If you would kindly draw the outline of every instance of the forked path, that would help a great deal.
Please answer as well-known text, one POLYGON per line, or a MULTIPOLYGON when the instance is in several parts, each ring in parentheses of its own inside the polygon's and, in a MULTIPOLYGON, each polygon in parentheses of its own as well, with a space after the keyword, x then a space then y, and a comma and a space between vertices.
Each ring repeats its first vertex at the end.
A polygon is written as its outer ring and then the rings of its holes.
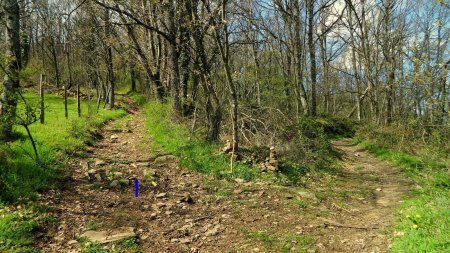
POLYGON ((392 222, 394 209, 408 191, 408 182, 392 167, 350 144, 348 140, 335 141, 333 145, 343 153, 343 171, 321 179, 307 181, 304 188, 282 186, 264 181, 252 182, 237 182, 217 181, 206 175, 180 168, 175 163, 171 163, 172 158, 148 149, 151 139, 144 129, 144 114, 136 111, 127 121, 109 122, 102 128, 100 140, 88 149, 87 155, 70 159, 67 168, 67 180, 62 189, 44 194, 41 201, 49 207, 49 213, 58 219, 56 226, 48 226, 41 234, 37 245, 41 252, 81 252, 80 236, 87 230, 103 231, 107 233, 131 227, 135 234, 140 252, 305 252, 387 252, 392 231, 388 229, 392 222), (101 179, 99 175, 93 177, 95 181, 87 179, 89 170, 106 171, 107 178, 101 179), (134 195, 134 184, 128 182, 128 178, 139 178, 141 185, 138 199, 134 195))

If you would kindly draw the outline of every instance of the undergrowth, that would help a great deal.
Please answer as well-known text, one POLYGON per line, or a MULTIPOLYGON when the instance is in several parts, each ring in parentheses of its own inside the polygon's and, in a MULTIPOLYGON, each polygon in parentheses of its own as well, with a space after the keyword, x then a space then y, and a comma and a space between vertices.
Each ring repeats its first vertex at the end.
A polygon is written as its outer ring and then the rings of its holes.
MULTIPOLYGON (((146 107, 147 116, 145 127, 152 137, 152 148, 156 150, 162 150, 167 153, 175 155, 180 158, 180 163, 183 167, 204 173, 212 174, 217 179, 228 179, 232 177, 241 178, 248 181, 260 178, 267 179, 285 185, 302 185, 301 181, 308 171, 313 170, 317 171, 335 169, 334 162, 336 155, 331 147, 329 140, 334 137, 341 136, 348 136, 352 134, 352 130, 347 122, 329 117, 319 117, 315 119, 306 117, 301 119, 295 124, 288 127, 279 139, 282 144, 276 147, 279 156, 281 173, 262 173, 259 167, 237 162, 234 163, 233 174, 231 176, 230 159, 229 155, 219 154, 220 144, 205 141, 200 130, 191 132, 184 122, 175 122, 180 119, 172 119, 172 110, 169 103, 163 104, 156 102, 150 102, 146 107)), ((263 159, 269 154, 268 150, 261 150, 265 147, 251 147, 249 151, 245 148, 249 153, 254 152, 263 159)))
POLYGON ((349 121, 332 117, 328 115, 324 115, 316 117, 303 117, 299 119, 295 123, 287 127, 285 131, 279 136, 279 154, 281 159, 283 172, 292 183, 299 184, 301 179, 306 173, 311 172, 318 174, 335 171, 338 167, 335 162, 338 155, 332 147, 330 140, 335 138, 348 137, 353 135, 352 123, 349 121))

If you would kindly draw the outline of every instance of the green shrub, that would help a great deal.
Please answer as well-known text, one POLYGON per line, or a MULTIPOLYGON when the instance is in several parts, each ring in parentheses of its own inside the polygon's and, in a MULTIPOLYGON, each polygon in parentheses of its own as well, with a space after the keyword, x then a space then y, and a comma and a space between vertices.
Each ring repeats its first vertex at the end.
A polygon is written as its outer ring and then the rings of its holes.
POLYGON ((304 117, 298 120, 296 124, 292 125, 285 131, 284 135, 280 138, 280 142, 283 143, 283 147, 279 152, 282 162, 282 168, 284 173, 291 181, 296 182, 307 172, 310 170, 317 170, 315 171, 331 168, 336 155, 329 141, 331 137, 335 137, 340 133, 342 134, 348 130, 343 129, 341 133, 338 129, 338 125, 334 125, 331 121, 321 118, 304 117))
POLYGON ((369 140, 376 145, 397 151, 418 155, 427 159, 437 161, 443 158, 445 159, 450 158, 450 124, 444 125, 430 126, 417 119, 413 119, 405 122, 402 122, 397 125, 385 126, 379 126, 368 122, 359 126, 356 132, 356 136, 361 139, 369 140))

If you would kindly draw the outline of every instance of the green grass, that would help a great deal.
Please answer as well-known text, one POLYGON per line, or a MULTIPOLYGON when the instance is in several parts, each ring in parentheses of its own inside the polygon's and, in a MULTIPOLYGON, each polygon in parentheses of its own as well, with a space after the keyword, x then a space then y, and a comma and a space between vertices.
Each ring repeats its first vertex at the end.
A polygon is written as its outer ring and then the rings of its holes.
POLYGON ((128 96, 137 104, 141 106, 145 104, 147 102, 147 98, 146 100, 145 96, 140 93, 136 92, 128 92, 128 96))
POLYGON ((28 210, 22 210, 14 212, 8 212, 0 210, 0 250, 8 250, 20 246, 21 252, 25 252, 25 250, 32 252, 32 246, 34 235, 34 231, 38 228, 39 224, 35 219, 36 217, 36 213, 32 211, 28 210))
MULTIPOLYGON (((76 114, 76 103, 73 99, 69 99, 68 103, 69 109, 69 119, 64 119, 63 98, 48 94, 46 97, 46 115, 45 124, 41 124, 37 122, 30 126, 30 130, 37 145, 39 156, 39 162, 34 159, 31 143, 26 135, 25 129, 20 126, 15 126, 14 130, 19 137, 17 141, 4 145, 0 145, 0 174, 2 179, 0 183, 0 201, 14 202, 20 199, 32 199, 36 196, 36 192, 55 186, 58 178, 58 170, 62 168, 63 160, 66 154, 72 154, 78 150, 82 150, 86 143, 91 143, 93 134, 95 134, 101 124, 109 120, 123 116, 125 112, 121 110, 100 110, 100 112, 90 117, 85 116, 78 118, 76 114)), ((25 96, 30 104, 36 104, 38 99, 37 95, 28 92, 25 96)), ((87 102, 82 102, 82 113, 87 114, 87 102)), ((19 104, 18 114, 20 115, 24 104, 19 104)))
POLYGON ((97 230, 99 226, 95 221, 89 221, 86 226, 86 229, 89 230, 97 230))
POLYGON ((83 247, 82 253, 139 253, 139 248, 137 240, 134 238, 129 238, 131 239, 126 239, 104 245, 101 245, 97 243, 88 242, 87 240, 83 239, 82 238, 81 243, 83 247))
POLYGON ((217 196, 228 196, 232 193, 233 186, 232 184, 224 180, 204 180, 203 183, 203 189, 204 189, 209 193, 214 194, 217 196))
MULTIPOLYGON (((56 187, 62 174, 61 170, 65 168, 64 164, 67 157, 83 149, 87 143, 91 143, 93 134, 95 134, 101 124, 111 119, 117 118, 125 115, 124 110, 100 110, 99 114, 94 114, 90 117, 85 116, 78 118, 76 112, 76 103, 74 99, 68 99, 69 119, 64 118, 63 99, 54 95, 47 94, 45 99, 46 111, 45 125, 37 122, 30 126, 31 133, 37 144, 39 155, 39 160, 35 160, 31 144, 23 127, 19 126, 14 127, 15 135, 19 137, 16 141, 6 144, 0 144, 0 203, 24 203, 23 210, 11 211, 5 207, 0 205, 0 250, 13 249, 17 252, 31 252, 30 244, 33 240, 33 230, 40 225, 49 221, 36 222, 35 216, 41 216, 43 212, 31 212, 30 200, 35 200, 38 193, 47 189, 56 187), (30 212, 34 215, 23 215, 24 212, 30 212)), ((32 92, 24 94, 30 105, 36 105, 38 101, 38 96, 32 92)), ((82 114, 87 116, 88 106, 87 102, 82 102, 82 114)), ((24 104, 19 102, 17 115, 22 116, 24 104)))
MULTIPOLYGON (((161 149, 170 154, 177 155, 180 159, 180 163, 183 167, 204 173, 211 173, 216 179, 231 178, 230 171, 230 158, 225 155, 218 154, 219 147, 217 144, 207 142, 197 135, 191 135, 188 129, 181 124, 176 123, 171 119, 172 113, 170 104, 163 104, 156 102, 151 102, 146 106, 147 118, 145 124, 145 128, 153 136, 152 148, 157 149, 161 149)), ((236 163, 234 167, 234 177, 242 178, 249 181, 260 177, 261 173, 259 169, 250 167, 242 164, 236 163)))
POLYGON ((450 168, 448 163, 432 160, 428 160, 424 158, 390 150, 376 145, 366 141, 355 140, 355 143, 359 143, 361 146, 382 159, 390 162, 402 170, 413 180, 416 185, 413 189, 411 195, 404 202, 399 209, 397 215, 397 222, 395 228, 397 236, 394 239, 391 251, 400 253, 407 252, 450 252, 450 168))
POLYGON ((293 199, 292 203, 295 205, 300 207, 301 208, 308 208, 308 203, 303 200, 299 199, 293 199))
POLYGON ((249 238, 257 239, 258 240, 271 245, 276 244, 274 243, 278 242, 278 238, 276 236, 265 231, 257 231, 255 232, 250 232, 248 235, 249 238))
POLYGON ((279 235, 273 232, 263 231, 255 231, 243 230, 243 232, 247 238, 261 242, 264 247, 269 250, 276 252, 293 252, 304 253, 308 251, 304 248, 313 242, 312 239, 301 235, 293 234, 292 231, 286 231, 279 235))
MULTIPOLYGON (((69 116, 67 120, 64 115, 63 98, 54 95, 47 94, 45 99, 46 109, 46 120, 45 124, 36 123, 29 127, 36 140, 43 146, 59 151, 70 152, 83 147, 92 132, 96 132, 99 127, 105 122, 109 120, 118 118, 126 115, 125 111, 121 110, 106 110, 100 109, 98 114, 92 114, 89 118, 88 113, 88 108, 89 104, 84 100, 81 105, 82 118, 77 117, 76 106, 76 99, 68 99, 68 112, 69 116)), ((29 93, 26 96, 28 101, 32 104, 37 104, 38 98, 35 94, 29 93)), ((91 108, 95 111, 95 101, 92 101, 91 108)), ((25 133, 19 126, 19 132, 25 133)))

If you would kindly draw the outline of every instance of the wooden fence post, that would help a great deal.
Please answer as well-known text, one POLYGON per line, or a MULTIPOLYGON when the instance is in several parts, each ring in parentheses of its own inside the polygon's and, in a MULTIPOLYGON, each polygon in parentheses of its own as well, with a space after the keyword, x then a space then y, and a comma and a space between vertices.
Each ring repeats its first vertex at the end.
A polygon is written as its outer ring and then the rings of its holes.
POLYGON ((44 89, 43 85, 45 76, 45 74, 41 73, 40 80, 40 86, 39 90, 40 94, 40 123, 43 124, 44 124, 45 118, 44 98, 44 89))
POLYGON ((63 86, 64 92, 64 104, 65 118, 68 118, 68 114, 67 99, 67 89, 66 85, 63 86))

